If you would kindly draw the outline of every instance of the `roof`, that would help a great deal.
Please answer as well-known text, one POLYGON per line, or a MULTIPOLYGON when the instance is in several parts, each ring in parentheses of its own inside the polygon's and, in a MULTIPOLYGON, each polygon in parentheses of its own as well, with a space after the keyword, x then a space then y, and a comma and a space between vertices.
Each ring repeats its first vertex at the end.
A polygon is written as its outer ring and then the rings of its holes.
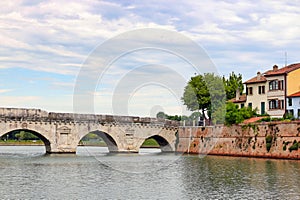
POLYGON ((262 75, 258 76, 256 76, 250 79, 243 83, 246 84, 257 83, 266 82, 267 81, 265 77, 262 75))
POLYGON ((279 75, 290 73, 288 72, 290 72, 300 68, 300 63, 295 63, 297 64, 292 64, 282 68, 276 70, 272 69, 274 70, 269 70, 263 74, 266 76, 279 75))
POLYGON ((254 117, 244 120, 243 123, 248 124, 248 123, 252 123, 260 120, 267 117, 263 116, 261 117, 254 117))
POLYGON ((289 97, 300 97, 300 91, 297 92, 288 96, 289 97))
POLYGON ((235 98, 228 100, 229 102, 236 103, 241 103, 246 102, 246 94, 244 94, 240 96, 238 100, 235 98))
POLYGON ((300 69, 300 63, 295 63, 297 64, 292 64, 282 68, 278 69, 278 66, 274 65, 272 70, 269 70, 262 74, 261 75, 258 71, 258 75, 250 79, 243 83, 245 84, 260 83, 265 82, 267 81, 265 77, 266 76, 271 76, 287 74, 288 73, 295 70, 300 69))

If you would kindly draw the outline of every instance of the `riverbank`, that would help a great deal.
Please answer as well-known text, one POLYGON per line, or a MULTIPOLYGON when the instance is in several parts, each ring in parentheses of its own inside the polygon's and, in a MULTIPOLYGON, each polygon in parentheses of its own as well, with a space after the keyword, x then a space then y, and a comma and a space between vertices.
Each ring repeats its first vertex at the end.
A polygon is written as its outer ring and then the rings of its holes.
POLYGON ((291 159, 295 159, 300 160, 300 121, 294 121, 290 122, 267 122, 257 123, 226 126, 202 127, 179 127, 178 137, 177 152, 192 154, 207 154, 211 155, 234 156, 251 157, 268 158, 291 159))
POLYGON ((0 146, 44 146, 44 143, 40 140, 25 140, 19 141, 11 140, 5 141, 1 140, 0 142, 0 146))

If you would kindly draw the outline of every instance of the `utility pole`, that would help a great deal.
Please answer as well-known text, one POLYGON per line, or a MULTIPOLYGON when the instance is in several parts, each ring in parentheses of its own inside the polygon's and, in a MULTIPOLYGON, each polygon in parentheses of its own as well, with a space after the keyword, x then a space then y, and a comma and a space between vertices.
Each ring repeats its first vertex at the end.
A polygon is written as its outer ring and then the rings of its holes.
POLYGON ((285 68, 287 65, 287 52, 285 50, 285 68))

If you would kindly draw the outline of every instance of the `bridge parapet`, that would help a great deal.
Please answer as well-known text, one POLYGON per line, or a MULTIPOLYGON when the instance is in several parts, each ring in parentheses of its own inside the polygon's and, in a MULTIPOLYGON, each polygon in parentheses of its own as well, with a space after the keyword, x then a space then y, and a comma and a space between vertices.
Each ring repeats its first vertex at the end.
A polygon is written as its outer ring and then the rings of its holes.
POLYGON ((170 128, 178 128, 180 124, 178 121, 174 121, 165 119, 160 119, 147 117, 129 116, 122 116, 91 114, 64 113, 49 112, 39 109, 14 108, 0 108, 0 120, 26 121, 43 122, 52 122, 71 123, 75 122, 76 123, 86 123, 103 124, 101 125, 108 124, 124 124, 148 126, 152 126, 170 128))
POLYGON ((138 152, 140 147, 146 139, 151 138, 155 139, 160 144, 162 151, 175 151, 176 135, 179 125, 177 121, 144 117, 126 116, 100 115, 84 114, 62 113, 49 112, 38 109, 1 108, 0 109, 0 137, 8 133, 19 130, 26 130, 30 131, 41 139, 45 143, 47 153, 75 153, 80 140, 88 133, 95 133, 104 139, 110 152, 138 152))

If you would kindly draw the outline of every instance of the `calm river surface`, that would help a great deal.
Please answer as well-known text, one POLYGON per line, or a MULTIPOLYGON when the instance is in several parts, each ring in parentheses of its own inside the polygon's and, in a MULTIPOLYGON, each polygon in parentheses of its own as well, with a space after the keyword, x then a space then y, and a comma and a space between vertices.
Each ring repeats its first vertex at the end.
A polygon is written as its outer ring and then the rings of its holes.
POLYGON ((195 155, 176 156, 172 154, 161 154, 152 149, 145 149, 139 154, 107 154, 107 149, 98 147, 79 147, 77 155, 44 155, 44 147, 18 147, 0 146, 0 199, 300 199, 300 161, 225 157, 217 156, 209 156, 202 158, 195 155))

